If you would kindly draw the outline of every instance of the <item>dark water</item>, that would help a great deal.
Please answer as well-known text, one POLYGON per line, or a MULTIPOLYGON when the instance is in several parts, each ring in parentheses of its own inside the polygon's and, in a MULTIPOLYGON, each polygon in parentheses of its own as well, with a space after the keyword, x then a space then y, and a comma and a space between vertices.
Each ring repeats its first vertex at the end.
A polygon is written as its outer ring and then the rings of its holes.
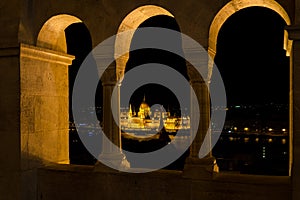
MULTIPOLYGON (((279 175, 288 175, 289 165, 289 139, 287 135, 267 135, 245 134, 222 134, 217 143, 213 149, 213 155, 217 160, 220 171, 229 171, 237 173, 250 174, 279 175)), ((161 148, 169 143, 170 141, 169 137, 160 136, 162 137, 145 140, 140 140, 132 138, 128 138, 122 137, 122 148, 127 151, 144 153, 154 151, 161 148)), ((70 131, 70 160, 71 164, 88 165, 94 165, 97 161, 87 150, 82 143, 76 131, 70 131)), ((179 170, 183 170, 185 160, 189 154, 189 149, 180 158, 164 169, 179 170)), ((131 167, 136 168, 141 167, 136 164, 133 159, 127 156, 128 161, 131 163, 131 167)), ((96 138, 100 141, 98 136, 90 135, 91 139, 96 138)))
POLYGON ((287 176, 289 169, 289 143, 288 136, 284 135, 276 135, 278 136, 270 135, 261 135, 235 134, 223 134, 216 145, 213 150, 213 154, 217 161, 220 171, 231 171, 240 173, 251 174, 278 175, 282 175, 287 176))

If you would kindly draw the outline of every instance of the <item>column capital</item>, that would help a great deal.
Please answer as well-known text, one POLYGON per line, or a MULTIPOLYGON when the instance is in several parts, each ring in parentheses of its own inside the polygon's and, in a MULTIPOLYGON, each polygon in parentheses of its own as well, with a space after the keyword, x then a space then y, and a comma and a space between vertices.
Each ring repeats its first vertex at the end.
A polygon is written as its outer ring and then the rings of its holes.
POLYGON ((197 69, 196 70, 194 66, 189 63, 186 64, 187 67, 187 71, 191 84, 196 83, 203 83, 207 82, 207 78, 207 74, 200 74, 198 70, 197 69), (203 77, 203 75, 206 76, 206 77, 203 77))
POLYGON ((289 34, 288 36, 290 40, 300 40, 300 25, 292 25, 287 27, 286 26, 286 30, 287 30, 289 34))
POLYGON ((103 87, 104 86, 112 86, 116 85, 117 81, 116 70, 115 66, 115 62, 113 62, 110 66, 106 68, 102 75, 101 79, 103 87))
MULTIPOLYGON (((189 79, 191 84, 196 83, 206 83, 206 84, 210 82, 210 78, 211 70, 209 66, 209 63, 211 62, 205 62, 207 63, 200 65, 202 66, 196 66, 196 67, 192 64, 190 62, 186 62, 187 72, 189 79)), ((209 61, 211 60, 210 58, 209 61)))

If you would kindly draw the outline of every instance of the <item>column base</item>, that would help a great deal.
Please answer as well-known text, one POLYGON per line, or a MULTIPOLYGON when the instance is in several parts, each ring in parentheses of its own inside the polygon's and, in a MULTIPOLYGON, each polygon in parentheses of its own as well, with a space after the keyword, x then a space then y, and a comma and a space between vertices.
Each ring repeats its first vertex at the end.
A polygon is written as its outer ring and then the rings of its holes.
POLYGON ((120 153, 101 154, 99 155, 98 160, 95 166, 95 171, 121 171, 126 170, 126 171, 130 168, 130 164, 127 160, 125 155, 123 153, 119 152, 120 153))
POLYGON ((183 172, 183 177, 192 179, 196 179, 209 180, 213 178, 214 174, 218 173, 219 171, 219 169, 216 162, 216 159, 213 157, 201 158, 203 159, 189 157, 186 160, 183 172))

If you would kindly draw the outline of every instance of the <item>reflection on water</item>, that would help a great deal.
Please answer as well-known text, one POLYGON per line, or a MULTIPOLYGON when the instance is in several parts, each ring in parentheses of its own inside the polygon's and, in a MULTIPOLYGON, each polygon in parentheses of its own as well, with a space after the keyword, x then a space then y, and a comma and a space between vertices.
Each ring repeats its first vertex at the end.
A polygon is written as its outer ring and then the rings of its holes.
POLYGON ((218 142, 213 150, 213 154, 217 160, 220 171, 230 171, 239 173, 252 174, 277 175, 282 175, 287 176, 289 167, 289 141, 287 135, 269 135, 247 134, 222 134, 218 142))
MULTIPOLYGON (((227 171, 236 173, 274 175, 282 175, 287 176, 289 167, 289 140, 288 133, 282 134, 273 134, 243 133, 233 133, 223 132, 217 143, 213 149, 213 156, 216 158, 220 171, 227 171)), ((189 138, 189 132, 187 129, 184 135, 176 136, 175 138, 176 132, 167 132, 164 128, 160 132, 147 134, 147 132, 131 133, 122 132, 122 148, 127 151, 141 153, 149 152, 157 150, 167 145, 172 145, 172 148, 180 149, 189 138), (170 142, 174 140, 171 144, 170 142)), ((71 164, 94 165, 96 160, 86 149, 80 140, 80 139, 75 128, 70 129, 70 158, 71 164)), ((183 170, 184 163, 189 154, 189 148, 180 158, 169 166, 165 169, 183 170)), ((81 134, 87 134, 91 140, 95 140, 99 141, 99 149, 101 149, 101 138, 99 135, 97 130, 94 131, 90 128, 85 132, 81 130, 81 134)), ((132 158, 127 156, 128 161, 131 163, 131 167, 136 168, 143 167, 137 165, 132 158)), ((101 150, 99 150, 100 155, 101 150)))

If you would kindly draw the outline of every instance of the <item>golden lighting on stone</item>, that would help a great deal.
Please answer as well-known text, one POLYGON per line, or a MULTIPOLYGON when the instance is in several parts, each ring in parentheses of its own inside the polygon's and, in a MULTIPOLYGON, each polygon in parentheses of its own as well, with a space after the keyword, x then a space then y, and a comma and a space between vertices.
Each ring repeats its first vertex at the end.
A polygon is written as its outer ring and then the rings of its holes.
MULTIPOLYGON (((210 27, 209 32, 209 45, 208 50, 209 54, 213 60, 216 54, 218 33, 225 22, 230 16, 242 9, 255 6, 261 7, 265 7, 270 9, 277 13, 283 18, 287 25, 291 25, 291 21, 288 15, 284 9, 280 4, 273 0, 246 0, 242 1, 238 0, 234 0, 228 2, 217 14, 213 20, 210 27)), ((289 33, 285 32, 284 39, 283 49, 287 50, 286 51, 286 55, 289 56, 291 51, 292 41, 288 39, 288 34, 289 33)))
POLYGON ((27 44, 20 44, 20 76, 21 74, 20 91, 22 94, 20 100, 21 105, 20 114, 20 120, 22 121, 21 134, 21 153, 25 155, 29 155, 44 162, 49 162, 63 164, 69 164, 69 159, 68 130, 69 126, 68 119, 68 102, 67 98, 68 90, 68 66, 72 64, 73 56, 39 47, 32 46, 27 44), (65 99, 60 97, 65 95, 65 99))
MULTIPOLYGON (((166 15, 172 17, 174 17, 169 11, 161 7, 154 5, 146 5, 138 8, 134 10, 126 16, 119 26, 118 33, 124 32, 125 31, 134 30, 138 28, 140 24, 141 24, 148 19, 155 16, 160 15, 166 15)), ((129 53, 123 54, 119 52, 130 52, 130 47, 131 41, 133 37, 134 32, 128 32, 130 33, 126 34, 127 38, 122 37, 122 38, 117 36, 116 38, 115 45, 115 54, 117 69, 117 73, 118 79, 122 79, 126 64, 129 58, 129 53)))
POLYGON ((40 31, 38 35, 37 42, 37 46, 65 53, 67 53, 66 41, 65 34, 64 30, 70 25, 74 23, 78 23, 82 21, 76 17, 70 15, 62 14, 54 16, 47 21, 43 26, 40 31))

